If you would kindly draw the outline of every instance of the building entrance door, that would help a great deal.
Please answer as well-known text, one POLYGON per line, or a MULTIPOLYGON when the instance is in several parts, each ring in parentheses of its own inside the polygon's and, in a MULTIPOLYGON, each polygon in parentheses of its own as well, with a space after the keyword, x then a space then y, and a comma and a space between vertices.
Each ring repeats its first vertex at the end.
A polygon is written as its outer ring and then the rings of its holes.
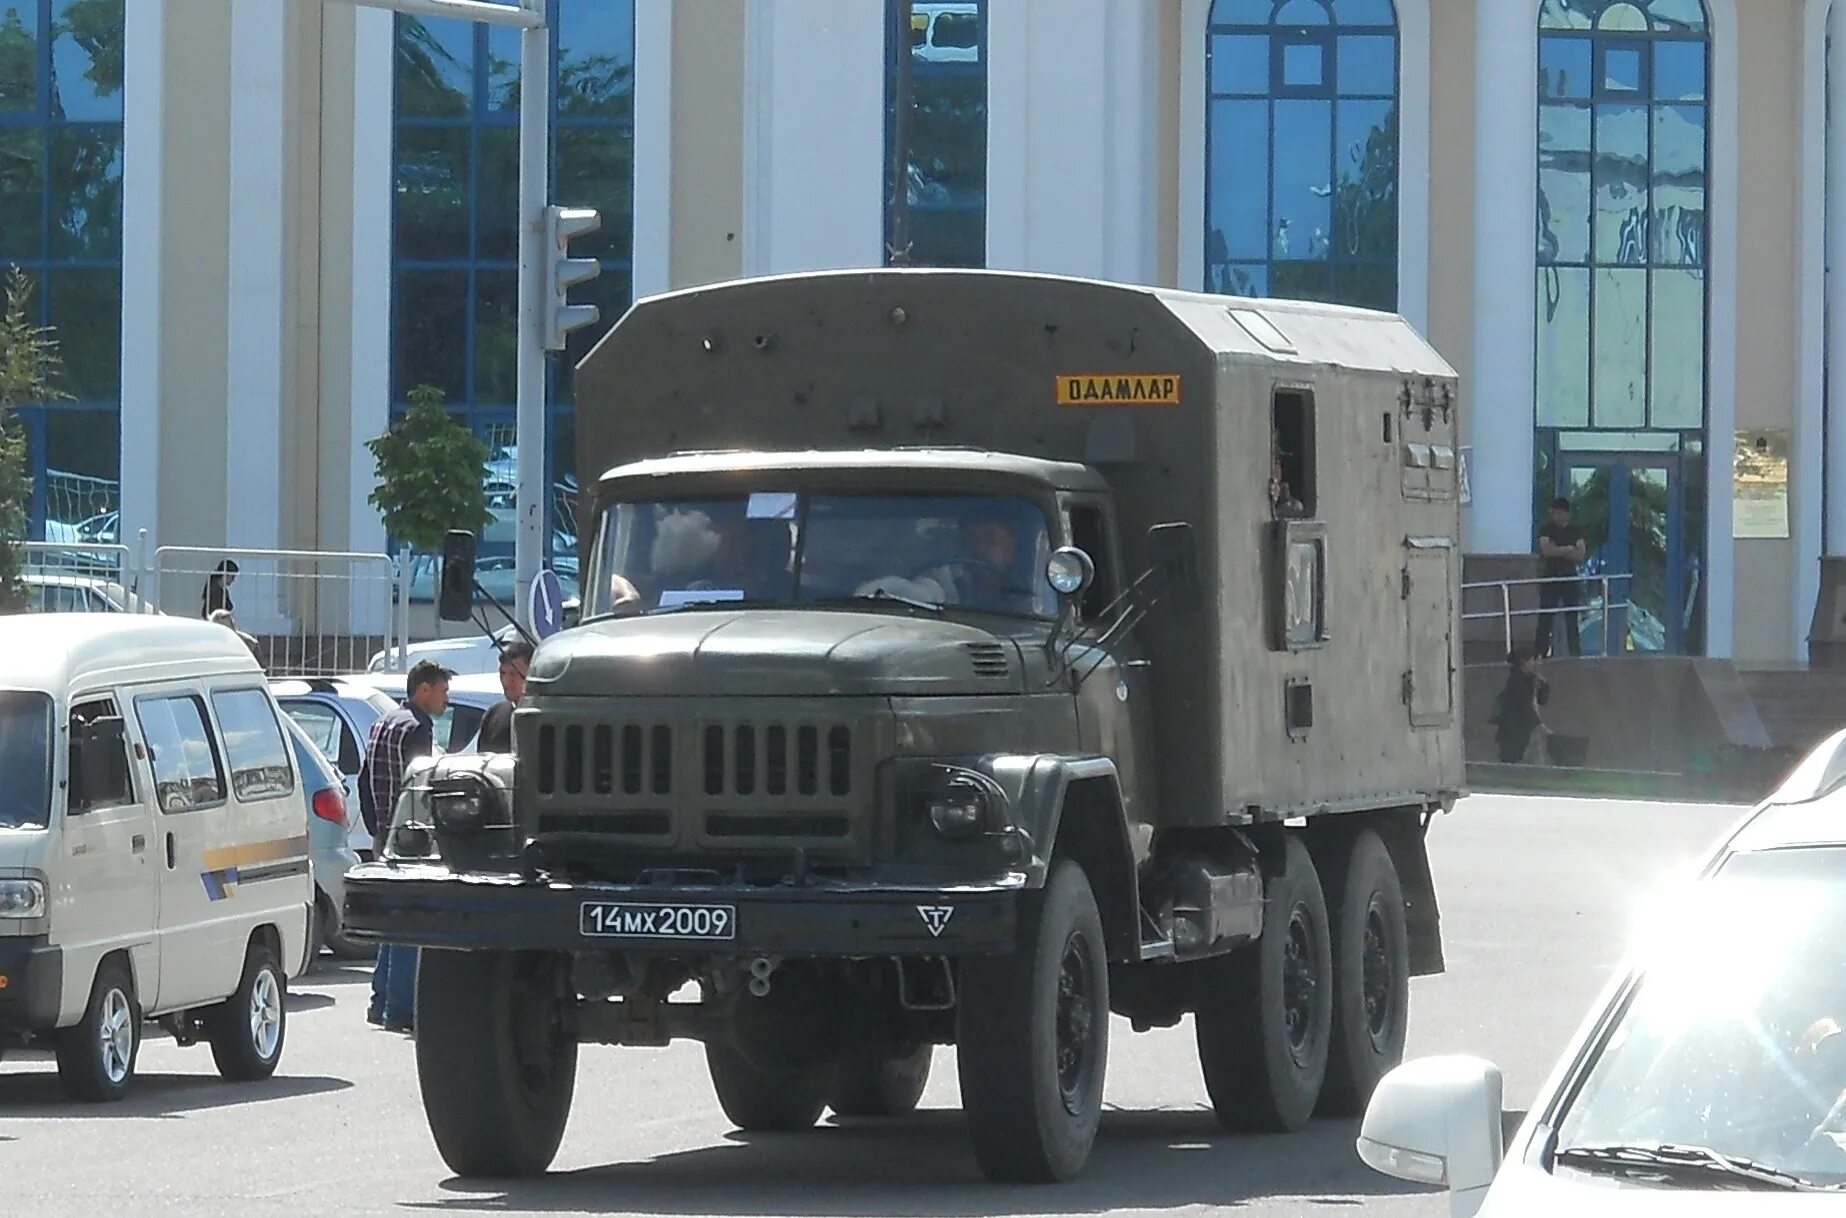
POLYGON ((1670 654, 1682 652, 1696 597, 1696 583, 1689 579, 1681 499, 1683 490, 1677 458, 1665 454, 1559 453, 1559 494, 1571 500, 1573 521, 1584 531, 1587 552, 1582 591, 1590 607, 1583 617, 1583 649, 1586 654, 1637 652, 1670 654), (1608 577, 1605 605, 1603 576, 1608 577))

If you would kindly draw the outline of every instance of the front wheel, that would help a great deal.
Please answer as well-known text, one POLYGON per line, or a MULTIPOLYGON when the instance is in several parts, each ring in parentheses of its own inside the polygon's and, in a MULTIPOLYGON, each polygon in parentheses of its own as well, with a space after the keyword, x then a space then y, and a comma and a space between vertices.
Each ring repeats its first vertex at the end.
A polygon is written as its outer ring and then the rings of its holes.
POLYGON ((959 1081, 975 1155, 989 1180, 1051 1183, 1073 1178, 1087 1162, 1099 1124, 1106 1064, 1109 1007, 1107 966, 1101 920, 1089 881, 1077 863, 1057 861, 1043 890, 1022 900, 1017 946, 1008 956, 968 958, 961 966, 957 1032, 959 1081))
POLYGON ((416 1002, 416 1053, 420 1088, 428 1124, 444 1162, 461 1177, 525 1177, 543 1173, 557 1154, 573 1100, 578 1046, 566 1023, 566 992, 558 958, 545 953, 422 951, 416 1002))
POLYGON ((237 991, 207 1016, 206 1029, 214 1061, 222 1077, 234 1081, 257 1081, 271 1077, 279 1063, 286 1034, 286 983, 273 951, 263 943, 250 944, 237 991))
POLYGON ((141 1037, 141 1012, 127 968, 118 960, 108 959, 99 967, 80 1023, 59 1033, 54 1044, 60 1085, 70 1099, 94 1103, 118 1101, 125 1096, 132 1080, 141 1037))
POLYGON ((933 1055, 933 1045, 925 1043, 910 1051, 892 1056, 853 1055, 836 1066, 828 1104, 838 1116, 858 1118, 885 1118, 907 1116, 916 1109, 927 1083, 933 1055))

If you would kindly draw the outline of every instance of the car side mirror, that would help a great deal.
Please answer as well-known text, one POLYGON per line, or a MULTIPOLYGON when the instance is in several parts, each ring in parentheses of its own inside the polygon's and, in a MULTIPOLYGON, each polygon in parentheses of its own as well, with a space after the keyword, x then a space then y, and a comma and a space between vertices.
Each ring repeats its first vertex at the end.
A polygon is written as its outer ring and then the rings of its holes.
POLYGON ((108 806, 126 801, 129 794, 123 719, 117 717, 105 717, 74 725, 71 746, 71 781, 68 804, 72 810, 108 806))
POLYGON ((1198 608, 1203 598, 1198 571, 1198 550, 1195 532, 1190 524, 1182 521, 1153 525, 1146 534, 1150 566, 1159 576, 1163 590, 1163 598, 1176 607, 1191 610, 1198 608))
POLYGON ((473 615, 477 540, 473 533, 462 530, 450 530, 444 540, 441 558, 438 610, 440 619, 451 622, 468 622, 473 615))
POLYGON ((1501 1109, 1503 1082, 1500 1070, 1490 1062, 1467 1055, 1429 1057, 1402 1064, 1379 1081, 1366 1110, 1356 1148, 1361 1158, 1369 1167, 1395 1179, 1448 1188, 1451 1195, 1451 1214, 1458 1218, 1471 1218, 1481 1206, 1504 1155, 1501 1109))

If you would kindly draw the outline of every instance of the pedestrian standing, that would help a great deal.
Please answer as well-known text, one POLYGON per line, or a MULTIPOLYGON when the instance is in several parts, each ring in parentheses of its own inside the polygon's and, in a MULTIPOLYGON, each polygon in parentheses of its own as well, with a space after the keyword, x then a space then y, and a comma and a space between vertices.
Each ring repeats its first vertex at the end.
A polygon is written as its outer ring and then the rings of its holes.
POLYGON ((1499 760, 1508 764, 1521 762, 1527 754, 1534 732, 1545 728, 1540 708, 1548 701, 1548 683, 1538 673, 1536 656, 1516 648, 1508 656, 1509 672, 1489 720, 1494 727, 1499 760))
POLYGON ((523 697, 528 670, 535 649, 524 638, 510 640, 501 647, 498 672, 504 698, 486 712, 479 730, 477 749, 480 753, 513 753, 512 718, 516 705, 523 697))
MULTIPOLYGON (((405 770, 413 760, 434 754, 433 718, 446 709, 452 671, 428 659, 414 665, 407 676, 405 701, 375 722, 369 733, 358 783, 362 817, 373 839, 374 858, 383 857, 393 815, 404 786, 405 770)), ((413 1032, 417 949, 409 946, 381 944, 377 954, 367 1021, 392 1031, 413 1032)))
POLYGON ((1581 655, 1580 626, 1581 586, 1577 579, 1580 564, 1586 560, 1586 543, 1581 529, 1572 522, 1571 502, 1560 496, 1552 501, 1548 520, 1538 531, 1538 549, 1545 582, 1540 584, 1540 613, 1534 641, 1534 651, 1538 657, 1551 656, 1555 621, 1562 618, 1569 652, 1572 657, 1581 655))
POLYGON ((225 559, 220 562, 208 576, 202 594, 201 618, 209 619, 214 612, 221 610, 228 614, 234 612, 234 605, 229 593, 230 586, 235 582, 240 568, 234 559, 225 559))

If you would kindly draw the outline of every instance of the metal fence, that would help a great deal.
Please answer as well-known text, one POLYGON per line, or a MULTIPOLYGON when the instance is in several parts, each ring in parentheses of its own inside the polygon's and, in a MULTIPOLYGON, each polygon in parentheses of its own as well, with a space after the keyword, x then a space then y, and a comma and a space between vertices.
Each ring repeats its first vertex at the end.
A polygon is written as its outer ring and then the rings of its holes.
MULTIPOLYGON (((1617 636, 1625 632, 1627 612, 1633 607, 1627 590, 1633 579, 1632 573, 1604 573, 1597 574, 1514 579, 1463 584, 1463 621, 1497 620, 1501 623, 1504 648, 1510 653, 1514 645, 1513 619, 1561 613, 1583 613, 1590 619, 1582 627, 1584 632, 1599 631, 1601 655, 1610 655, 1617 636), (1588 585, 1593 591, 1572 604, 1548 605, 1542 603, 1542 588, 1561 584, 1588 585), (1539 588, 1541 604, 1530 607, 1514 608, 1514 589, 1539 588), (1486 593, 1493 607, 1482 610, 1468 611, 1470 594, 1486 593), (1623 590, 1621 601, 1613 600, 1613 589, 1619 585, 1623 590)), ((1476 603, 1484 598, 1476 594, 1476 603)))

